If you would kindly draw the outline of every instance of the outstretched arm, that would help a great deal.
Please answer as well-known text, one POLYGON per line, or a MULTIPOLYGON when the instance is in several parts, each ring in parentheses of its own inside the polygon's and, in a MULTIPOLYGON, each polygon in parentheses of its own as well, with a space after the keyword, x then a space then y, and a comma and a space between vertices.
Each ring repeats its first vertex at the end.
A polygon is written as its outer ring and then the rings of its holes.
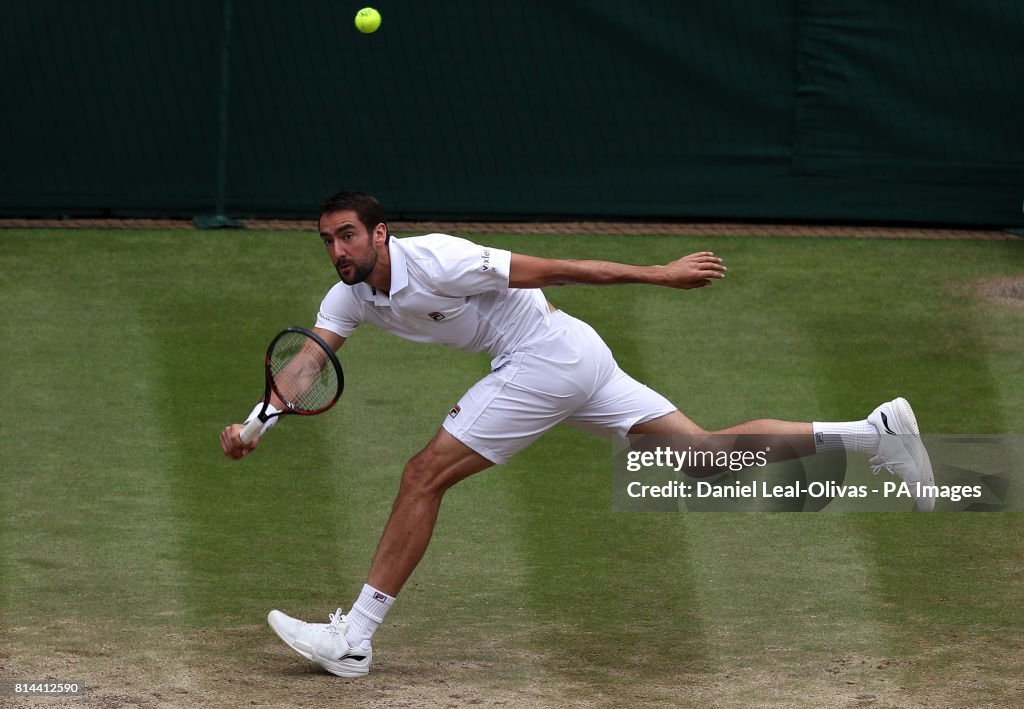
POLYGON ((665 265, 633 265, 607 261, 550 259, 513 253, 511 259, 509 288, 540 288, 550 286, 577 284, 604 285, 635 283, 649 284, 681 289, 699 288, 710 284, 715 280, 724 278, 726 269, 721 260, 711 252, 698 252, 673 261, 665 265))

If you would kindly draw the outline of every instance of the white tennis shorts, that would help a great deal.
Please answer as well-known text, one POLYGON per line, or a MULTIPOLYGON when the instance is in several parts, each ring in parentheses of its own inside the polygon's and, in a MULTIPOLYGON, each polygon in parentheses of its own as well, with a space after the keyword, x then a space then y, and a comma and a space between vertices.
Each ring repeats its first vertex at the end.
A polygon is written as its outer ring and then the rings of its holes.
POLYGON ((591 326, 561 311, 550 313, 551 329, 545 337, 514 354, 497 358, 492 364, 493 370, 469 389, 450 412, 443 425, 450 434, 494 463, 502 463, 531 444, 556 424, 564 422, 600 435, 625 437, 632 426, 672 413, 676 407, 664 397, 626 374, 617 364, 609 348, 591 326))

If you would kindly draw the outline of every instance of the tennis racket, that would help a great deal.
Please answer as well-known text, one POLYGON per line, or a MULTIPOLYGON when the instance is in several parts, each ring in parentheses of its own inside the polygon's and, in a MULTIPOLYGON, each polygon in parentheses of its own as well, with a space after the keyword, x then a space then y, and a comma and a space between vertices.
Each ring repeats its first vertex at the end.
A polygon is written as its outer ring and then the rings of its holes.
POLYGON ((323 413, 334 405, 343 391, 344 381, 342 368, 335 354, 321 338, 311 331, 300 327, 288 327, 275 336, 268 348, 265 361, 266 387, 261 411, 247 423, 239 435, 243 443, 249 443, 269 419, 285 414, 312 415, 323 413), (273 394, 280 402, 280 411, 268 414, 273 394))

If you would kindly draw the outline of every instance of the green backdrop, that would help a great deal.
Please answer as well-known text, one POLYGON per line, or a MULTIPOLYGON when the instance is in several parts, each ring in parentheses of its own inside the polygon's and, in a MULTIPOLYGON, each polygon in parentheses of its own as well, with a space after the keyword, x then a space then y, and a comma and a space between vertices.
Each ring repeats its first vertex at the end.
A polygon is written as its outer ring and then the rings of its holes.
POLYGON ((232 0, 16 0, 7 2, 0 34, 0 57, 6 105, 0 116, 0 212, 7 214, 195 215, 223 210, 234 216, 310 215, 324 194, 343 185, 379 193, 393 217, 609 217, 883 221, 1024 226, 1024 4, 1018 0, 962 0, 928 3, 873 0, 509 1, 379 1, 384 26, 373 36, 357 33, 352 19, 363 2, 232 0))

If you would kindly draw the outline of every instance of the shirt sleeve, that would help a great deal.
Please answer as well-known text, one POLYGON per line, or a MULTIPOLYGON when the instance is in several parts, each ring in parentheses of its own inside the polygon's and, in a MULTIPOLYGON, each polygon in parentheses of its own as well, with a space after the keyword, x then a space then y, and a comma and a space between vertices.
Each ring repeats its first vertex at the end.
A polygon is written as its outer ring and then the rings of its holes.
POLYGON ((331 289, 322 301, 316 320, 316 327, 329 330, 342 337, 348 338, 355 329, 363 320, 362 309, 350 286, 340 282, 331 289))
POLYGON ((511 251, 476 244, 463 238, 438 234, 431 245, 432 256, 427 269, 433 286, 439 295, 454 297, 468 296, 493 291, 508 289, 511 258, 511 251))

